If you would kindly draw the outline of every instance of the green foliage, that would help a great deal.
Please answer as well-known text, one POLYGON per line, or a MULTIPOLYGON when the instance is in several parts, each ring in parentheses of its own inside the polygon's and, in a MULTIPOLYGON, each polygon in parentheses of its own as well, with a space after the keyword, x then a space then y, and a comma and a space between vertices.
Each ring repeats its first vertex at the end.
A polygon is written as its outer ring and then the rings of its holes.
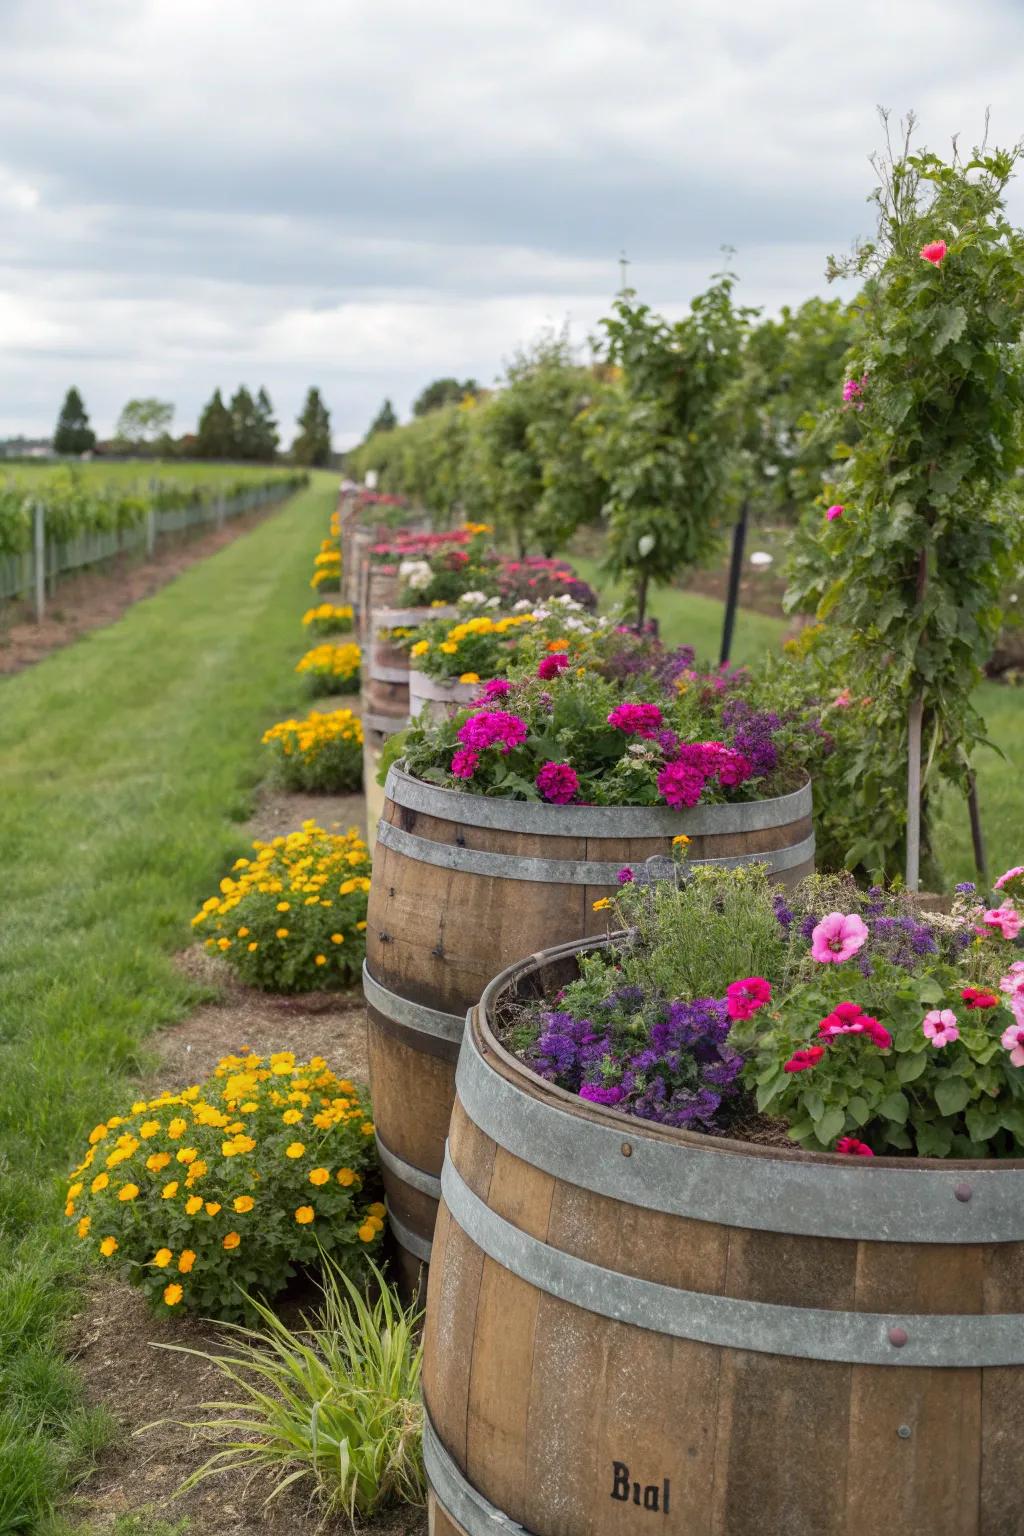
POLYGON ((324 466, 329 463, 332 450, 329 413, 321 398, 319 390, 315 387, 310 387, 298 423, 300 430, 293 443, 291 453, 295 462, 303 465, 324 466))
POLYGON ((366 433, 368 438, 380 433, 386 433, 395 430, 399 424, 399 420, 390 399, 385 399, 381 407, 366 433))
POLYGON ((208 1081, 177 1093, 164 1092, 94 1126, 84 1157, 71 1175, 65 1212, 83 1249, 139 1286, 153 1306, 230 1319, 245 1316, 249 1292, 273 1300, 300 1268, 317 1262, 321 1240, 340 1266, 356 1274, 382 1232, 385 1207, 360 1195, 376 1160, 369 1111, 354 1083, 336 1076, 321 1056, 299 1064, 291 1051, 263 1057, 249 1053, 223 1058, 208 1081))
POLYGON ((174 405, 151 397, 130 399, 120 413, 114 435, 131 449, 152 448, 156 441, 167 434, 174 416, 174 405))
POLYGON ((54 434, 53 447, 56 454, 77 455, 89 452, 95 447, 96 435, 91 428, 83 400, 77 388, 70 387, 63 402, 54 434))
POLYGON ((266 390, 261 387, 255 399, 247 388, 240 386, 232 398, 228 411, 230 419, 230 458, 244 461, 274 461, 279 439, 271 402, 266 390))
POLYGON ((322 712, 312 711, 303 719, 291 719, 280 722, 264 733, 263 742, 269 747, 273 765, 273 776, 283 788, 312 793, 345 794, 358 790, 361 784, 363 735, 361 721, 349 708, 322 712))
POLYGON ((217 1475, 265 1474, 270 1482, 269 1499, 295 1485, 309 1491, 324 1514, 345 1514, 354 1525, 395 1503, 424 1504, 427 1493, 422 1458, 422 1432, 420 1315, 404 1308, 375 1268, 377 1299, 372 1303, 326 1255, 322 1306, 299 1330, 289 1329, 271 1309, 257 1305, 263 1326, 261 1330, 234 1328, 225 1336, 231 1351, 221 1354, 184 1350, 216 1365, 223 1379, 226 1399, 202 1405, 209 1416, 187 1425, 221 1446, 183 1485, 184 1492, 217 1475))
POLYGON ((818 641, 823 658, 857 677, 857 690, 874 699, 875 738, 865 734, 843 766, 842 789, 856 804, 856 864, 893 870, 904 860, 906 808, 862 793, 860 785, 883 740, 887 764, 906 764, 908 703, 924 700, 924 818, 936 788, 945 779, 966 787, 968 755, 985 733, 970 697, 999 632, 1001 593, 1020 561, 1024 532, 1016 498, 999 495, 1020 460, 1024 370, 1020 337, 1024 298, 1024 236, 1006 219, 1005 199, 1017 152, 979 150, 966 160, 910 151, 911 122, 899 151, 877 161, 879 237, 838 270, 851 271, 863 282, 862 329, 847 366, 850 398, 834 417, 855 419, 859 438, 827 496, 846 510, 831 522, 818 513, 804 525, 787 606, 812 608, 826 625, 818 641), (921 258, 922 248, 943 239, 949 250, 937 264, 921 258))
POLYGON ((199 457, 209 459, 226 459, 232 457, 233 443, 233 425, 230 411, 224 404, 218 387, 202 411, 198 422, 196 452, 199 457))
MULTIPOLYGON (((413 404, 413 417, 420 417, 447 405, 458 405, 468 396, 475 396, 478 392, 479 386, 475 380, 469 379, 461 383, 455 377, 446 377, 435 380, 424 388, 413 404)), ((382 430, 376 422, 371 430, 382 430)))
POLYGON ((603 321, 609 363, 622 369, 621 388, 589 417, 590 461, 607 485, 607 568, 612 576, 628 575, 634 586, 634 610, 642 622, 650 582, 670 582, 688 567, 705 562, 718 546, 735 438, 734 408, 729 404, 728 391, 739 375, 745 329, 752 312, 733 307, 734 278, 725 273, 692 302, 690 314, 674 325, 655 315, 628 290, 615 301, 613 316, 603 321))

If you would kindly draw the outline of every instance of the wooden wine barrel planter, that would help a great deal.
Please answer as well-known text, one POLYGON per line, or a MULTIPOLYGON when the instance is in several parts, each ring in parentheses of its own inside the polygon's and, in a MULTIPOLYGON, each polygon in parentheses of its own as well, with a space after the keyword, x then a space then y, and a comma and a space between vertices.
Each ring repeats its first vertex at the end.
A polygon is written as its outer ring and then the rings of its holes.
POLYGON ((577 944, 524 960, 489 986, 465 1033, 430 1274, 425 1340, 425 1449, 435 1536, 486 1536, 515 1522, 535 1536, 608 1536, 662 1530, 676 1536, 846 1536, 880 1530, 908 1536, 1006 1536, 1024 1529, 1015 1426, 1024 1395, 1024 1163, 848 1158, 754 1145, 661 1127, 582 1101, 533 1075, 498 1045, 492 1026, 501 1001, 562 984, 576 973, 577 944))
POLYGON ((373 530, 356 523, 342 522, 342 592, 344 601, 352 605, 358 613, 360 599, 360 573, 370 545, 374 540, 373 530))
POLYGON ((413 667, 409 673, 410 718, 417 719, 426 711, 429 720, 440 720, 479 697, 482 684, 466 684, 453 680, 438 680, 413 667))
POLYGON ((492 976, 524 955, 606 929, 604 914, 592 911, 593 901, 616 891, 618 868, 669 853, 674 834, 691 835, 690 862, 769 863, 780 881, 792 883, 814 870, 810 782, 787 796, 742 804, 702 806, 680 813, 665 807, 566 807, 489 798, 428 785, 393 766, 389 773, 376 844, 369 905, 364 985, 368 1006, 371 1091, 391 1221, 408 1272, 428 1261, 447 1129, 454 1096, 454 1069, 467 1008, 475 1004, 492 976))

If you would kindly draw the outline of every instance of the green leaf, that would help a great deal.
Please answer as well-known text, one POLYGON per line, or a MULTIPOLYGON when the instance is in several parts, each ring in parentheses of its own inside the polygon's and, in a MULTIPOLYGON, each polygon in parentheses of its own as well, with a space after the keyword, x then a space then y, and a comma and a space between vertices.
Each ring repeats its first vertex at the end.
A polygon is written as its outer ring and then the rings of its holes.
POLYGON ((947 1076, 940 1081, 935 1090, 935 1101, 943 1115, 955 1115, 964 1109, 971 1097, 971 1088, 964 1078, 956 1076, 947 1076))
POLYGON ((937 355, 950 343, 958 341, 962 335, 967 322, 967 313, 961 305, 938 306, 934 312, 935 325, 932 336, 932 345, 933 355, 937 355))
POLYGON ((909 1102, 906 1096, 902 1091, 896 1090, 881 1100, 877 1107, 877 1113, 886 1119, 901 1125, 905 1123, 909 1112, 909 1102))
POLYGON ((863 1126, 870 1117, 870 1109, 865 1099, 860 1094, 856 1094, 848 1101, 847 1112, 857 1126, 863 1126))
POLYGON ((896 1073, 900 1082, 905 1084, 916 1080, 925 1070, 928 1058, 926 1052, 898 1055, 896 1062, 896 1073))
POLYGON ((845 1124, 845 1113, 842 1108, 834 1107, 826 1112, 815 1124, 814 1129, 816 1138, 824 1146, 830 1146, 841 1133, 845 1124))

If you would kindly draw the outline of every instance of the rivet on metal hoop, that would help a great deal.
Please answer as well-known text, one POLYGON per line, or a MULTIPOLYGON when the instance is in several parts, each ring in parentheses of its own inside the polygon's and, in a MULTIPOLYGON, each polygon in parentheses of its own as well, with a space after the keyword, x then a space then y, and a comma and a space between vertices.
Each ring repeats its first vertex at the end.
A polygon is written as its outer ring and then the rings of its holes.
POLYGON ((889 1329, 888 1334, 888 1339, 891 1345, 895 1348, 902 1348, 908 1341, 908 1333, 903 1327, 894 1327, 889 1329))
POLYGON ((902 1439, 909 1439, 912 1433, 910 1425, 903 1424, 898 1427, 897 1432, 898 1437, 902 1439))
POLYGON ((955 1198, 960 1202, 965 1203, 971 1199, 973 1192, 972 1187, 966 1183, 960 1183, 955 1186, 954 1191, 955 1198))
POLYGON ((623 1156, 628 1157, 632 1156, 632 1145, 628 1142, 623 1142, 621 1145, 621 1151, 623 1156))

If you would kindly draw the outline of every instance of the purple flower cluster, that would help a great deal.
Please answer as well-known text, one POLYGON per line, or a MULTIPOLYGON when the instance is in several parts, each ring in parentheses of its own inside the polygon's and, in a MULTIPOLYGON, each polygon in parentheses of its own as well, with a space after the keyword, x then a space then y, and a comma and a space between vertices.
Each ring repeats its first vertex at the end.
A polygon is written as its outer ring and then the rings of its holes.
POLYGON ((750 761, 754 776, 761 777, 771 773, 778 764, 778 749, 773 738, 783 725, 780 716, 773 711, 757 712, 744 698, 733 696, 723 707, 722 722, 725 729, 732 731, 732 746, 750 761))
POLYGON ((934 933, 928 925, 917 921, 911 916, 896 917, 880 916, 868 922, 871 929, 872 951, 900 968, 914 970, 923 956, 937 953, 938 947, 934 933))

